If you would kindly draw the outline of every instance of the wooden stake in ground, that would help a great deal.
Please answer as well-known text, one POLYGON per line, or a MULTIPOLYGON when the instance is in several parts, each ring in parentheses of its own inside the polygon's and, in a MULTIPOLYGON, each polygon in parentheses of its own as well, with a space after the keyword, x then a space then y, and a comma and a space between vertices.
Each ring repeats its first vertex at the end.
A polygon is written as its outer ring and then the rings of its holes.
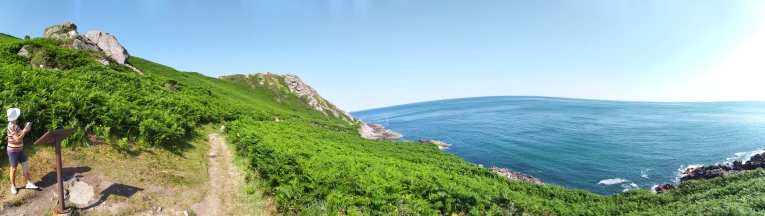
POLYGON ((58 188, 59 204, 60 204, 59 208, 53 211, 57 214, 66 214, 71 213, 71 209, 67 209, 65 206, 63 196, 62 166, 61 157, 61 141, 76 131, 76 128, 72 128, 68 129, 52 130, 47 132, 33 144, 43 144, 54 143, 55 147, 56 155, 57 183, 58 188))

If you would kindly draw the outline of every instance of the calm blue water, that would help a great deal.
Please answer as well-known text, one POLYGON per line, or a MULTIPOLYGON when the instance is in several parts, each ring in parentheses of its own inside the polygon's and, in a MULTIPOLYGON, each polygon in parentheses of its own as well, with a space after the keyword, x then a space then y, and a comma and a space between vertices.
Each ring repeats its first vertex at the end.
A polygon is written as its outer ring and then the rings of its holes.
POLYGON ((765 102, 672 103, 625 102, 533 97, 482 97, 425 102, 353 112, 352 115, 367 122, 380 124, 391 130, 403 134, 402 140, 434 139, 450 143, 452 147, 443 151, 459 156, 472 163, 503 167, 534 176, 547 184, 552 184, 604 194, 613 194, 636 188, 650 189, 653 185, 678 182, 679 172, 690 165, 713 164, 745 159, 765 148, 765 102))

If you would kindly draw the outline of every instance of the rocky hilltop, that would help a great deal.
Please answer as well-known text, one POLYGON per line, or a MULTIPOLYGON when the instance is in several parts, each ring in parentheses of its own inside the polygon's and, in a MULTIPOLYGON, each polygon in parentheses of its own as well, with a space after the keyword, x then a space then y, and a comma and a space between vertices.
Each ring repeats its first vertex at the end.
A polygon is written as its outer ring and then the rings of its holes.
MULTIPOLYGON (((326 116, 332 115, 337 118, 341 118, 350 124, 359 124, 358 134, 367 139, 384 140, 391 140, 401 137, 401 135, 386 129, 382 126, 377 124, 370 124, 355 118, 347 112, 337 107, 332 103, 324 98, 314 89, 310 86, 306 84, 297 76, 293 74, 279 75, 268 72, 267 73, 243 74, 239 74, 224 76, 220 76, 219 79, 226 80, 233 80, 243 82, 253 88, 262 87, 268 87, 275 91, 280 91, 284 94, 288 93, 304 99, 310 108, 322 112, 326 116)), ((274 99, 280 104, 281 99, 278 97, 274 99)))
MULTIPOLYGON (((61 41, 63 46, 75 49, 86 50, 90 50, 98 52, 103 52, 109 58, 100 58, 94 59, 105 65, 115 63, 127 66, 143 76, 143 72, 129 64, 128 60, 130 56, 128 52, 118 41, 115 36, 109 33, 101 31, 89 31, 83 34, 77 33, 77 26, 71 22, 66 22, 61 25, 56 25, 46 28, 43 37, 54 39, 61 41)), ((25 46, 19 51, 19 55, 28 56, 37 51, 34 47, 25 46)), ((33 66, 45 67, 45 64, 35 64, 33 54, 33 66)))

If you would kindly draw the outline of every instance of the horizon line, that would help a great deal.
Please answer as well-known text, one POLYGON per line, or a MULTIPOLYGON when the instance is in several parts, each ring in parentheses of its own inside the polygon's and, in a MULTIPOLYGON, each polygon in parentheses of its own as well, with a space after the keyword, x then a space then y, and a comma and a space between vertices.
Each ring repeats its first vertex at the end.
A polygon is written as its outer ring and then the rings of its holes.
POLYGON ((464 97, 452 98, 440 99, 424 101, 408 103, 392 105, 380 107, 351 111, 347 111, 350 113, 367 111, 379 109, 395 107, 409 105, 432 102, 446 101, 450 100, 467 99, 487 98, 496 97, 506 97, 529 98, 537 98, 558 99, 573 100, 590 101, 613 102, 636 103, 725 103, 748 102, 765 102, 765 100, 730 100, 708 101, 652 101, 630 100, 599 99, 585 98, 562 97, 556 96, 545 96, 523 95, 496 95, 492 96, 478 96, 464 97))

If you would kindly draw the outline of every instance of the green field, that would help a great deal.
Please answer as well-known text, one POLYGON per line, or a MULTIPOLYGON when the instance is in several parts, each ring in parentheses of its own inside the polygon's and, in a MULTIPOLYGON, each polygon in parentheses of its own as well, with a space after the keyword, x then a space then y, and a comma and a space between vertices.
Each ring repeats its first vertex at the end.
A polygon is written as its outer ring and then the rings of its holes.
POLYGON ((94 60, 104 54, 70 49, 51 39, 37 38, 26 40, 0 34, 0 97, 3 109, 18 107, 24 112, 21 122, 30 121, 48 128, 76 127, 80 129, 65 144, 69 146, 87 146, 88 135, 104 139, 127 139, 127 145, 156 146, 172 152, 181 152, 185 149, 177 142, 200 127, 210 123, 227 125, 226 137, 236 148, 237 156, 258 172, 245 178, 249 181, 262 183, 266 193, 274 197, 277 208, 282 214, 321 215, 434 215, 442 214, 493 215, 529 214, 536 215, 619 215, 623 214, 656 215, 765 215, 765 170, 761 169, 747 173, 700 181, 688 181, 666 194, 656 194, 640 189, 610 196, 546 185, 532 185, 509 180, 452 155, 443 153, 435 146, 411 143, 365 140, 357 134, 358 124, 314 110, 307 105, 307 99, 291 94, 282 76, 267 74, 239 75, 218 79, 191 72, 181 72, 169 67, 136 57, 130 57, 129 62, 144 72, 142 76, 123 66, 113 64, 106 66, 94 60), (34 50, 28 57, 16 55, 25 46, 34 50), (265 84, 260 84, 260 77, 265 77, 265 84))

